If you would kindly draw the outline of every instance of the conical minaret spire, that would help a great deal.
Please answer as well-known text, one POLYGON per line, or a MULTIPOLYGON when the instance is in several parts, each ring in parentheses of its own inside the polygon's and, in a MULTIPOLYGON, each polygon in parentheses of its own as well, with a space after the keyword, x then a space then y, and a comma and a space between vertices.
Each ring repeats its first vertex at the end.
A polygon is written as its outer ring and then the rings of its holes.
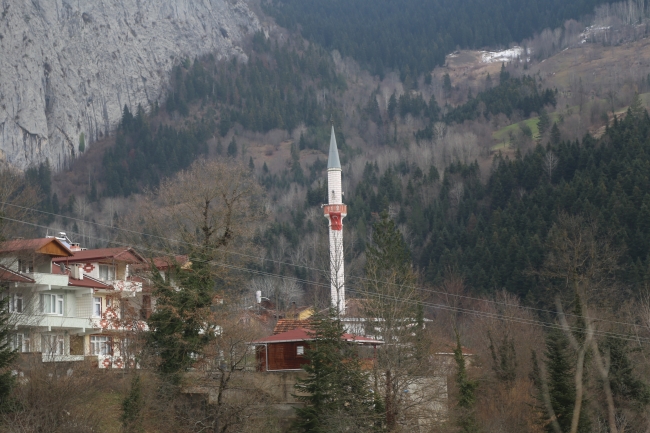
POLYGON ((342 183, 341 178, 342 172, 333 124, 332 124, 327 173, 328 173, 328 204, 324 206, 324 215, 328 218, 329 224, 330 257, 331 279, 331 301, 332 307, 336 309, 340 315, 345 313, 344 259, 342 220, 347 214, 347 208, 342 201, 342 183))

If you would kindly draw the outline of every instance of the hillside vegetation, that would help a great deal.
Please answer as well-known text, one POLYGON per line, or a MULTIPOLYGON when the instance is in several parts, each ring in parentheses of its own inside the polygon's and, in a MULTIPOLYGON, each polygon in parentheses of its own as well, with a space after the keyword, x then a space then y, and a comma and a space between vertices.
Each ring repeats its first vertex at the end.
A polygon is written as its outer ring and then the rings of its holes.
POLYGON ((265 11, 275 17, 279 25, 292 30, 298 30, 307 39, 318 43, 326 48, 339 50, 341 54, 352 57, 371 70, 373 74, 383 76, 387 69, 399 70, 403 79, 409 74, 414 78, 444 64, 445 56, 457 48, 475 48, 504 45, 530 37, 546 28, 557 28, 567 19, 576 18, 593 11, 594 7, 607 1, 599 0, 581 0, 568 2, 559 0, 526 0, 517 2, 476 0, 408 0, 397 2, 386 0, 364 0, 356 1, 336 0, 324 2, 315 0, 271 0, 266 3, 265 11))

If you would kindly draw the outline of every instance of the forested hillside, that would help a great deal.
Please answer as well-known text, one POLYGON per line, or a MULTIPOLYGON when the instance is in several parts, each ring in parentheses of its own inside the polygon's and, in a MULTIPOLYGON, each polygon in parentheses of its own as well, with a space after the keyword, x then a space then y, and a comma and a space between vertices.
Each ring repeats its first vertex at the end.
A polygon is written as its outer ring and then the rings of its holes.
MULTIPOLYGON (((267 132, 273 129, 282 129, 290 132, 300 125, 311 127, 324 124, 327 112, 332 113, 333 100, 317 101, 316 91, 335 93, 345 88, 345 80, 335 71, 331 57, 321 49, 312 45, 308 49, 299 50, 288 45, 279 46, 266 39, 262 32, 254 35, 247 64, 236 61, 217 62, 211 57, 189 61, 175 67, 172 76, 172 89, 163 109, 170 118, 177 116, 187 121, 184 128, 161 124, 145 114, 141 106, 134 116, 126 106, 116 134, 115 146, 106 151, 103 158, 104 183, 103 196, 126 196, 139 191, 144 187, 156 187, 161 179, 189 166, 196 158, 208 152, 207 141, 215 136, 223 137, 237 124, 248 131, 267 132), (192 105, 194 113, 190 116, 192 105)), ((239 153, 235 138, 231 142, 222 144, 220 139, 214 150, 217 155, 235 157, 239 153)), ((155 107, 153 115, 158 114, 159 107, 155 107)))
POLYGON ((388 68, 401 71, 402 79, 411 74, 418 75, 432 70, 435 66, 444 64, 445 56, 457 48, 479 48, 488 46, 507 45, 514 41, 520 41, 548 27, 553 28, 559 27, 566 19, 579 17, 593 11, 594 7, 607 1, 601 0, 578 0, 574 1, 552 0, 495 1, 481 0, 406 0, 398 2, 387 0, 361 0, 357 1, 335 0, 325 2, 316 0, 271 0, 266 3, 266 11, 276 18, 279 25, 294 30, 299 30, 303 36, 329 49, 337 49, 344 55, 351 56, 371 70, 375 74, 382 76, 388 68))
POLYGON ((486 185, 478 182, 472 167, 455 166, 445 173, 438 201, 423 213, 431 235, 419 258, 420 269, 426 270, 426 277, 430 282, 440 281, 449 267, 457 269, 466 276, 468 284, 480 292, 491 292, 504 288, 522 297, 531 295, 538 300, 544 296, 544 289, 536 275, 548 254, 549 231, 563 214, 581 216, 585 225, 595 224, 601 237, 609 240, 620 251, 618 277, 634 290, 642 290, 650 279, 650 198, 649 191, 650 155, 650 120, 645 110, 641 109, 637 98, 637 105, 631 108, 624 120, 615 120, 600 140, 587 136, 579 142, 552 142, 545 146, 539 145, 531 152, 512 159, 498 155, 494 159, 494 170, 486 185), (463 190, 454 197, 454 187, 463 190))

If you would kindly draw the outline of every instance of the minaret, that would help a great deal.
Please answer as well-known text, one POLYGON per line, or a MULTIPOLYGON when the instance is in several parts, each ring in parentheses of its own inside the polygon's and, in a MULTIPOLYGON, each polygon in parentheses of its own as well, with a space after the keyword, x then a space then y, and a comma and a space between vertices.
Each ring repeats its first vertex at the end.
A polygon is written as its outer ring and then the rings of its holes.
POLYGON ((330 262, 331 276, 331 305, 337 310, 339 314, 345 314, 344 261, 342 220, 347 214, 347 207, 342 202, 342 192, 341 167, 334 130, 334 126, 332 125, 327 172, 328 174, 328 204, 324 206, 324 215, 329 221, 330 262))

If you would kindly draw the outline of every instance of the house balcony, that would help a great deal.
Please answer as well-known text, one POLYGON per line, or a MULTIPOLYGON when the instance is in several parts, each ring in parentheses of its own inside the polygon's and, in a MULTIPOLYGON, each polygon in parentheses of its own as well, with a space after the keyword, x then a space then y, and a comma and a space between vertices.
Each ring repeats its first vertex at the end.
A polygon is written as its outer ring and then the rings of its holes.
POLYGON ((122 320, 118 318, 94 318, 90 319, 91 328, 94 328, 109 331, 132 332, 140 332, 138 331, 146 332, 150 330, 146 322, 141 320, 122 320))
POLYGON ((99 328, 87 317, 73 317, 58 315, 45 315, 41 313, 37 314, 16 314, 14 317, 16 327, 17 326, 45 328, 49 331, 56 330, 67 330, 80 332, 84 332, 88 329, 95 328, 99 328))
POLYGON ((41 353, 43 363, 50 362, 75 362, 84 361, 86 357, 83 355, 57 355, 46 353, 41 353))
POLYGON ((133 281, 123 280, 110 280, 105 282, 110 285, 117 291, 125 293, 130 293, 134 295, 136 293, 142 292, 142 283, 133 281))
POLYGON ((33 272, 33 273, 24 274, 35 280, 35 285, 40 286, 48 286, 51 290, 51 287, 63 287, 68 288, 68 275, 64 275, 48 273, 33 272))

